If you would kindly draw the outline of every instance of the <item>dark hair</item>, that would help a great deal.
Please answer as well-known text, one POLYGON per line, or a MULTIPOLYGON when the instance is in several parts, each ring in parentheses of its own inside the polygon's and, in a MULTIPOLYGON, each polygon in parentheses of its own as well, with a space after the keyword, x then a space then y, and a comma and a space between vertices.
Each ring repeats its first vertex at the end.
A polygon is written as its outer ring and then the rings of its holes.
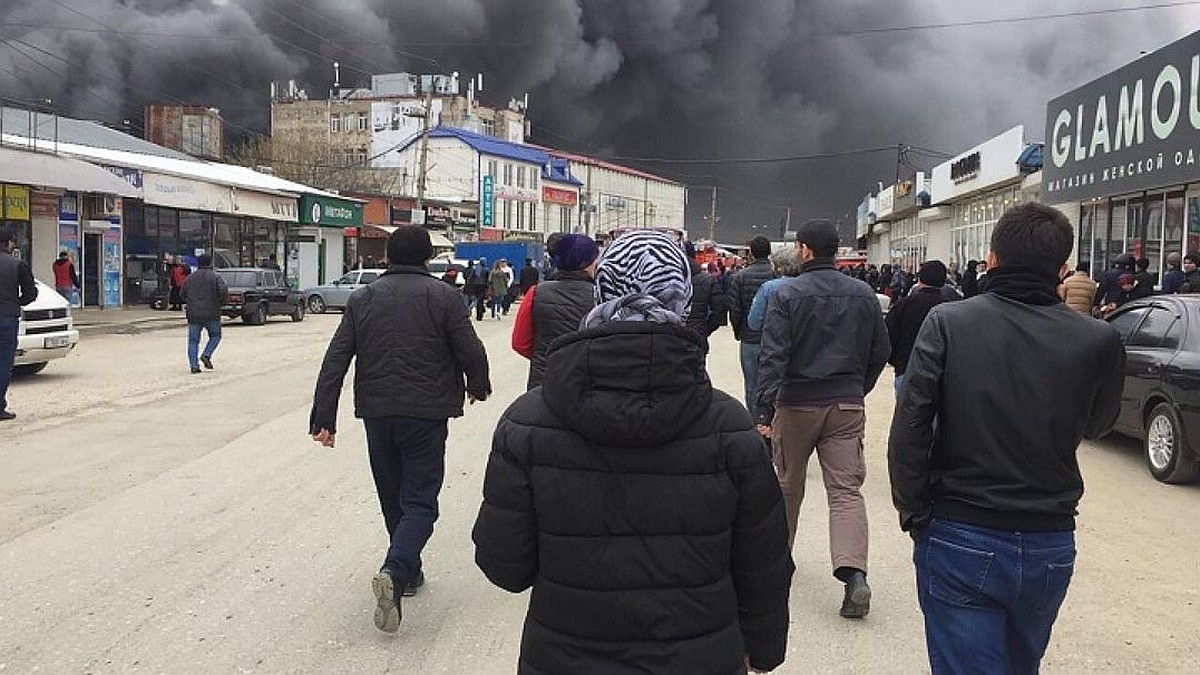
POLYGON ((1194 264, 1200 265, 1200 253, 1194 252, 1190 252, 1184 256, 1184 260, 1192 262, 1194 264))
POLYGON ((1136 268, 1140 271, 1146 271, 1149 267, 1151 261, 1147 258, 1140 258, 1136 260, 1136 268))
POLYGON ((197 259, 197 266, 201 268, 205 268, 212 267, 213 261, 212 256, 208 254, 201 254, 197 259))
POLYGON ((423 227, 416 225, 404 225, 397 228, 389 238, 387 248, 387 258, 391 263, 405 265, 423 265, 432 258, 434 253, 428 231, 423 227))
POLYGON ((1001 265, 1028 267, 1045 274, 1057 276, 1072 250, 1074 242, 1074 232, 1066 216, 1056 209, 1036 203, 1026 203, 1009 208, 998 221, 993 232, 990 244, 993 252, 1001 265))
POLYGON ((545 244, 545 252, 549 255, 553 256, 554 255, 558 245, 566 235, 561 232, 553 232, 547 238, 545 244))
POLYGON ((1090 275, 1090 263, 1080 262, 1075 268, 1077 272, 1083 272, 1090 275))
POLYGON ((771 244, 770 240, 763 236, 756 236, 748 242, 752 257, 758 260, 764 260, 770 257, 771 251, 771 244))

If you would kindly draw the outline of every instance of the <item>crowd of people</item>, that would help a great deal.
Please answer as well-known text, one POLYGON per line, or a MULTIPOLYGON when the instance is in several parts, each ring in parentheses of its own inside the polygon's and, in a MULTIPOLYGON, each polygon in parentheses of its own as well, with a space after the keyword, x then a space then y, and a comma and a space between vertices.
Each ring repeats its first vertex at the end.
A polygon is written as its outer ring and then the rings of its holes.
POLYGON ((780 667, 786 655, 793 549, 811 455, 818 457, 829 505, 830 574, 842 585, 840 616, 859 621, 870 613, 868 517, 863 497, 866 400, 889 363, 895 372, 896 405, 888 444, 889 474, 901 528, 913 537, 915 568, 932 672, 1036 672, 1074 568, 1074 516, 1083 488, 1075 453, 1085 435, 1103 433, 1115 421, 1122 381, 1124 350, 1113 328, 1071 309, 1080 301, 1066 266, 1074 240, 1071 227, 1059 211, 1028 203, 1007 210, 995 229, 986 261, 970 261, 964 270, 930 259, 911 272, 886 265, 837 269, 837 228, 822 219, 802 224, 793 245, 773 252, 764 237, 749 242, 750 260, 742 269, 705 269, 682 242, 653 230, 627 233, 602 249, 586 235, 557 236, 547 243, 552 272, 515 275, 503 262, 472 261, 462 293, 425 271, 433 250, 423 228, 401 227, 388 242, 388 272, 352 295, 320 369, 309 426, 314 441, 333 447, 342 380, 355 360, 355 416, 362 417, 389 544, 373 583, 376 627, 394 633, 402 623, 402 601, 425 583, 421 551, 434 529, 449 419, 492 395, 487 354, 473 326, 488 308, 499 319, 520 296, 511 347, 530 361, 526 392, 505 410, 494 432, 473 539, 477 565, 496 586, 514 593, 533 588, 517 669, 522 673, 596 672, 721 673, 765 672, 780 667), (738 341, 745 388, 740 402, 713 387, 706 365, 712 333, 727 323, 738 341), (894 298, 885 321, 877 294, 894 298))

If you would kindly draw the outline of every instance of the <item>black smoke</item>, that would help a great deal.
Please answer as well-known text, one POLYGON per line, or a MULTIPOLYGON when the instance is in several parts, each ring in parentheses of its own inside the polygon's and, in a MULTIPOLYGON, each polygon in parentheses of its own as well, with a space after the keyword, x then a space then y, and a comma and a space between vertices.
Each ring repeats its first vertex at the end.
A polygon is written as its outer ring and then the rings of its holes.
MULTIPOLYGON (((342 85, 367 83, 370 74, 394 71, 485 73, 485 101, 498 106, 529 92, 534 142, 611 157, 701 158, 800 155, 909 144, 954 154, 1022 122, 1031 140, 1041 140, 1046 100, 1187 34, 1200 16, 1195 6, 916 30, 861 31, 1138 6, 1129 0, 983 3, 948 0, 651 0, 7 0, 0 4, 0 94, 9 105, 49 100, 62 114, 136 126, 147 102, 184 102, 221 107, 234 137, 267 131, 270 81, 295 78, 319 93, 332 85, 334 60, 341 64, 342 85)), ((856 204, 872 186, 941 161, 928 153, 910 152, 899 169, 894 151, 824 160, 767 164, 627 162, 696 187, 690 194, 689 228, 699 233, 710 204, 708 185, 720 187, 718 239, 740 240, 755 232, 775 234, 789 204, 794 222, 815 216, 852 220, 856 204)))

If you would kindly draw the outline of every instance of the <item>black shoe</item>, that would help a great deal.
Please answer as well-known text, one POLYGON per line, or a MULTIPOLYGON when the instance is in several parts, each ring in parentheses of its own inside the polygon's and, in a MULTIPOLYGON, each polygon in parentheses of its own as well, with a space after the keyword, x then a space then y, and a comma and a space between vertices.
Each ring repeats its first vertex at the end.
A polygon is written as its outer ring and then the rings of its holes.
POLYGON ((192 367, 190 371, 193 374, 199 374, 202 370, 198 367, 192 367))
POLYGON ((866 617, 870 609, 871 590, 865 578, 865 574, 857 570, 845 585, 844 601, 840 610, 840 615, 845 618, 860 619, 866 617))
MULTIPOLYGON (((10 411, 4 410, 0 410, 0 421, 7 421, 15 419, 16 415, 10 411)), ((423 576, 422 581, 423 583, 423 576)))
POLYGON ((394 579, 388 570, 382 570, 372 579, 372 590, 378 603, 374 615, 374 623, 379 630, 391 633, 397 632, 402 618, 400 596, 396 593, 394 579))
POLYGON ((402 597, 413 597, 419 588, 423 586, 425 582, 425 577, 422 571, 418 571, 417 576, 408 582, 403 588, 401 592, 402 597))
POLYGON ((203 365, 206 369, 213 370, 213 365, 210 357, 201 355, 200 360, 203 365))

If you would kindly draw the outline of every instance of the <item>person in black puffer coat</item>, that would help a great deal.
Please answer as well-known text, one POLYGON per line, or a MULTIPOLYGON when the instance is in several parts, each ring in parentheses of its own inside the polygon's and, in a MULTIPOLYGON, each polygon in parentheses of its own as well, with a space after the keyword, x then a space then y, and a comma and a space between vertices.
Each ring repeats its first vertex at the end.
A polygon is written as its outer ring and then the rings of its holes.
POLYGON ((787 548, 787 530, 780 489, 748 415, 740 402, 713 388, 703 367, 706 341, 681 323, 690 299, 689 270, 684 255, 667 235, 641 230, 619 238, 603 253, 596 273, 601 303, 585 318, 580 330, 551 345, 543 386, 523 395, 504 413, 496 429, 484 485, 484 501, 473 531, 478 566, 495 585, 515 593, 533 587, 517 671, 524 675, 616 675, 630 674, 729 675, 774 669, 784 661, 789 617, 787 603, 793 567, 787 548))
POLYGON ((511 337, 512 349, 531 361, 526 389, 531 390, 541 384, 550 344, 559 337, 578 330, 580 321, 595 305, 594 264, 600 252, 594 240, 582 234, 569 234, 557 241, 553 261, 555 269, 559 270, 555 280, 542 282, 529 289, 519 308, 511 337))

